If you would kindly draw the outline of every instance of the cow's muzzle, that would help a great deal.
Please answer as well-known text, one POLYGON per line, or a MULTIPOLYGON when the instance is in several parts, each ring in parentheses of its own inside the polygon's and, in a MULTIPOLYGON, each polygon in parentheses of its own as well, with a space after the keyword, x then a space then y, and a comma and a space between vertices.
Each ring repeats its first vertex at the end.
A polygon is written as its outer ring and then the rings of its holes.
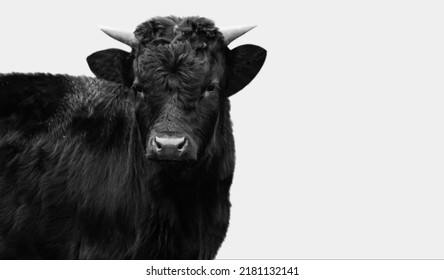
POLYGON ((166 134, 159 134, 151 136, 148 142, 147 149, 147 157, 152 160, 170 162, 180 162, 193 161, 197 159, 197 150, 194 143, 189 139, 191 138, 184 135, 166 134))

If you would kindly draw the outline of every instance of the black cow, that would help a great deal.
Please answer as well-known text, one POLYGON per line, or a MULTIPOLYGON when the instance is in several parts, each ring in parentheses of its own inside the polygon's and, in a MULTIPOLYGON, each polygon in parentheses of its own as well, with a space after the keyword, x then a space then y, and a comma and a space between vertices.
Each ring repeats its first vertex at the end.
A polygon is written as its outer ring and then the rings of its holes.
POLYGON ((132 34, 103 28, 108 35, 132 46, 131 54, 117 49, 109 49, 92 54, 87 61, 96 78, 43 74, 9 74, 0 76, 0 259, 213 259, 226 235, 230 213, 229 190, 233 178, 234 164, 234 143, 229 112, 230 108, 228 97, 239 91, 253 79, 264 63, 266 51, 258 46, 244 45, 231 50, 227 46, 229 42, 251 29, 219 30, 210 19, 198 17, 159 17, 143 22, 132 34))

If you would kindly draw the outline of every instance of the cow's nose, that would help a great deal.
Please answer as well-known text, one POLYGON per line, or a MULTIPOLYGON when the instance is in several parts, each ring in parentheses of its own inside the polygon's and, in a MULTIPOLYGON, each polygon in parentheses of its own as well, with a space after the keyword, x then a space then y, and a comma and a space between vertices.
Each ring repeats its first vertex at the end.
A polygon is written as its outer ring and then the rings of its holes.
POLYGON ((182 152, 184 151, 187 145, 187 141, 185 137, 176 138, 168 137, 159 137, 155 136, 153 140, 155 145, 155 148, 157 152, 171 153, 182 152))
POLYGON ((181 137, 166 135, 159 136, 153 136, 148 146, 148 158, 155 160, 174 161, 195 160, 196 154, 189 140, 185 137, 181 137))

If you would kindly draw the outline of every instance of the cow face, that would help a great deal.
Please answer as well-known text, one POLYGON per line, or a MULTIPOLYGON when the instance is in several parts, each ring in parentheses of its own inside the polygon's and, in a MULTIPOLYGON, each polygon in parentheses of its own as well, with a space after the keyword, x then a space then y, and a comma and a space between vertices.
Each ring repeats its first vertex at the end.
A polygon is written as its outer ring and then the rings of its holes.
POLYGON ((183 19, 170 17, 153 19, 139 25, 134 33, 131 53, 113 49, 98 52, 88 57, 88 62, 93 72, 100 78, 124 84, 134 89, 140 99, 137 118, 141 121, 141 131, 145 141, 146 156, 152 160, 166 162, 193 162, 202 157, 215 134, 221 116, 225 111, 226 99, 246 86, 256 75, 264 63, 266 52, 262 48, 248 44, 229 51, 223 36, 210 20, 196 17, 183 19))
POLYGON ((134 62, 136 89, 144 98, 145 112, 149 112, 149 125, 146 150, 148 158, 156 160, 169 161, 194 161, 201 153, 213 134, 220 111, 220 94, 219 90, 222 86, 223 78, 223 57, 221 56, 211 61, 207 53, 198 51, 187 41, 155 45, 149 45, 141 49, 139 54, 134 62))

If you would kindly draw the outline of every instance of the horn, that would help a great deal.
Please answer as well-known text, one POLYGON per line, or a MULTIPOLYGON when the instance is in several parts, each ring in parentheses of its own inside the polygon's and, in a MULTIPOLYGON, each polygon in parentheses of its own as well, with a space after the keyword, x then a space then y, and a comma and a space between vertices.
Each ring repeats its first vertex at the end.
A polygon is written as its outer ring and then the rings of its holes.
POLYGON ((223 34, 224 38, 225 44, 228 45, 233 41, 239 37, 243 35, 247 32, 256 27, 256 25, 252 26, 246 26, 238 27, 226 28, 220 29, 220 32, 223 34))
POLYGON ((131 47, 135 47, 138 43, 138 41, 134 34, 130 32, 118 30, 102 26, 98 27, 106 34, 114 39, 115 39, 131 47))

